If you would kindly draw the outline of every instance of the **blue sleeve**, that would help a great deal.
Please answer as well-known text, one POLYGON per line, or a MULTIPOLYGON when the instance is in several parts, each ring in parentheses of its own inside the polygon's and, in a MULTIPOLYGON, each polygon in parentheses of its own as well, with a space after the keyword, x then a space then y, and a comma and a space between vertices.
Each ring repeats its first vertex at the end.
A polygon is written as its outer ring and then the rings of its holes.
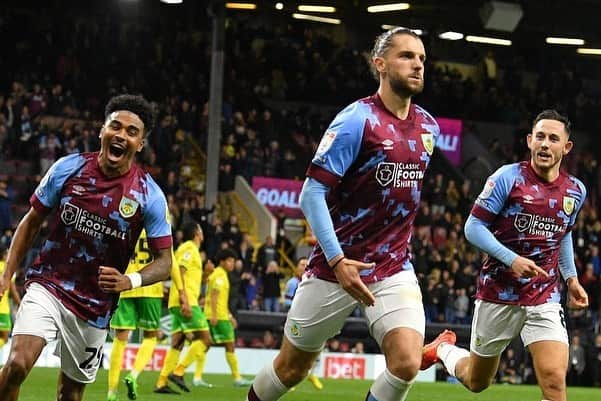
POLYGON ((575 178, 573 178, 580 190, 580 193, 570 193, 571 196, 575 197, 576 201, 575 211, 570 215, 569 227, 572 227, 576 222, 577 217, 584 203, 586 198, 587 192, 585 185, 579 180, 575 178))
POLYGON ((502 210, 505 204, 507 198, 514 184, 516 177, 520 175, 518 164, 511 164, 509 165, 505 165, 500 168, 488 178, 484 188, 477 198, 475 202, 476 205, 495 215, 499 214, 502 210))
POLYGON ((497 239, 489 229, 487 223, 472 215, 470 215, 466 221, 464 230, 466 239, 471 243, 491 256, 500 261, 509 268, 518 255, 498 241, 497 239))
POLYGON ((163 193, 159 187, 149 175, 147 183, 148 184, 149 200, 147 207, 144 213, 144 227, 147 233, 147 238, 157 238, 171 236, 171 226, 169 220, 169 214, 166 200, 163 193))
POLYGON ((48 170, 40 182, 34 193, 41 204, 45 207, 51 209, 58 204, 60 198, 60 194, 66 180, 73 175, 85 164, 86 159, 79 154, 72 154, 59 159, 48 170))
POLYGON ((320 142, 312 163, 339 177, 342 177, 355 160, 361 147, 364 127, 368 120, 371 122, 377 119, 366 104, 361 102, 355 102, 344 109, 336 116, 327 129, 320 142))
POLYGON ((569 231, 562 240, 560 244, 559 267, 560 272, 564 280, 568 280, 569 278, 577 276, 577 269, 576 269, 574 253, 572 235, 569 231))
POLYGON ((312 178, 307 178, 304 183, 300 196, 300 205, 303 212, 328 261, 338 255, 343 254, 342 249, 337 239, 332 221, 326 201, 326 196, 329 189, 327 186, 312 178))

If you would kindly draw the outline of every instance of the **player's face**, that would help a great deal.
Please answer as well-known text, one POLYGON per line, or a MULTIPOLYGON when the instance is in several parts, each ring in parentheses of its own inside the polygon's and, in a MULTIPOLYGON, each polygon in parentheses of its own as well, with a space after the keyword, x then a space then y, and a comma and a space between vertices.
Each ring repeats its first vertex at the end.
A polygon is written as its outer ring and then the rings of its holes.
POLYGON ((531 152, 531 157, 534 167, 542 171, 548 171, 552 169, 559 169, 563 156, 568 154, 573 145, 568 136, 563 123, 559 121, 550 119, 541 119, 533 128, 532 133, 528 135, 527 140, 528 146, 531 152))
POLYGON ((297 276, 302 276, 302 275, 306 269, 306 268, 308 264, 308 260, 307 259, 303 259, 299 261, 297 265, 296 272, 297 276))
POLYGON ((118 174, 122 174, 128 171, 134 159, 136 153, 142 150, 144 143, 144 125, 140 118, 135 114, 129 111, 116 111, 109 115, 100 131, 101 147, 99 158, 102 166, 110 172, 114 172, 118 174))
POLYGON ((235 264, 235 258, 231 257, 227 257, 223 263, 224 266, 223 267, 229 272, 233 271, 235 264))
POLYGON ((374 61, 378 70, 381 74, 381 80, 388 80, 390 86, 394 93, 401 97, 409 97, 421 93, 424 86, 424 74, 425 50, 422 41, 419 39, 407 34, 398 34, 393 36, 391 46, 386 52, 383 57, 376 57, 374 61))

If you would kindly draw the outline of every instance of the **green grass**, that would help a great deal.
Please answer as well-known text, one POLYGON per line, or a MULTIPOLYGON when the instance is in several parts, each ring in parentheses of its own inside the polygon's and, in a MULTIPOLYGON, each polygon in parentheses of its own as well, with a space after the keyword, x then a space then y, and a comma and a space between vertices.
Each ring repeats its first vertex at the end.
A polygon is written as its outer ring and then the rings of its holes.
MULTIPOLYGON (((527 386, 495 385, 480 394, 472 394, 459 385, 440 383, 416 383, 408 396, 408 401, 505 401, 540 400, 540 392, 536 386, 527 386)), ((143 401, 244 401, 247 390, 233 387, 230 375, 206 375, 205 380, 218 385, 213 389, 192 388, 192 392, 177 396, 153 394, 152 390, 157 376, 157 372, 145 372, 139 377, 140 389, 138 400, 143 401)), ((367 390, 371 382, 358 380, 324 380, 324 390, 316 392, 309 382, 304 382, 294 391, 282 398, 286 401, 363 401, 367 390)), ((49 368, 34 368, 21 390, 20 399, 27 401, 42 401, 54 399, 58 370, 49 368)), ((87 386, 84 401, 106 401, 107 370, 100 370, 96 383, 87 386)), ((568 388, 569 401, 592 401, 601 399, 601 388, 568 388)), ((125 388, 121 384, 120 391, 120 401, 127 400, 125 388)), ((186 380, 191 381, 191 375, 187 375, 186 380)))

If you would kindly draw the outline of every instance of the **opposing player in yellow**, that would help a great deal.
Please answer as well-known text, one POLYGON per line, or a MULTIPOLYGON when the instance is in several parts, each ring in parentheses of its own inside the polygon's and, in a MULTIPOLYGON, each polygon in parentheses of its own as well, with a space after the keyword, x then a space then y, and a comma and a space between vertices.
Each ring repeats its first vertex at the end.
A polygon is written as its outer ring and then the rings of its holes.
MULTIPOLYGON (((202 279, 202 263, 199 248, 203 240, 203 233, 199 223, 191 222, 184 225, 183 230, 183 237, 184 241, 175 252, 176 263, 181 270, 181 274, 184 287, 181 291, 176 288, 171 288, 169 298, 169 309, 172 321, 172 337, 171 346, 165 358, 154 393, 173 394, 177 392, 168 386, 168 380, 173 382, 182 390, 186 392, 190 391, 184 380, 185 369, 196 360, 203 366, 207 351, 211 343, 208 324, 203 312, 198 303, 202 279), (178 363, 180 354, 187 338, 191 343, 188 352, 182 361, 178 363)), ((210 384, 203 382, 205 387, 213 387, 210 384)))
MULTIPOLYGON (((122 361, 131 331, 139 328, 143 330, 143 340, 136 355, 133 368, 125 377, 124 381, 127 388, 127 395, 130 400, 135 400, 137 396, 137 377, 146 366, 153 354, 157 341, 157 336, 160 325, 163 291, 163 283, 159 282, 154 284, 122 292, 118 303, 118 307, 111 320, 110 326, 115 332, 111 353, 108 377, 108 390, 107 401, 118 401, 117 393, 122 361)), ((143 230, 136 245, 135 251, 129 264, 126 273, 137 272, 152 261, 153 257, 148 245, 145 231, 143 230)), ((181 288, 183 287, 179 270, 173 262, 171 273, 173 286, 181 288)))
MULTIPOLYGON (((17 306, 20 304, 20 297, 15 285, 14 278, 11 282, 9 291, 4 291, 4 294, 0 294, 0 350, 2 349, 8 340, 9 334, 12 327, 12 323, 10 311, 9 298, 9 292, 17 306)), ((4 271, 6 262, 6 249, 0 247, 0 275, 4 271)))
POLYGON ((236 255, 234 251, 226 248, 217 253, 216 258, 218 265, 212 274, 208 277, 207 295, 205 303, 205 312, 210 325, 211 336, 215 344, 223 344, 225 347, 226 360, 231 370, 234 381, 234 385, 238 387, 250 386, 253 382, 244 378, 240 375, 237 358, 234 352, 234 345, 235 341, 234 326, 238 324, 231 314, 228 306, 230 286, 228 275, 234 268, 236 255))

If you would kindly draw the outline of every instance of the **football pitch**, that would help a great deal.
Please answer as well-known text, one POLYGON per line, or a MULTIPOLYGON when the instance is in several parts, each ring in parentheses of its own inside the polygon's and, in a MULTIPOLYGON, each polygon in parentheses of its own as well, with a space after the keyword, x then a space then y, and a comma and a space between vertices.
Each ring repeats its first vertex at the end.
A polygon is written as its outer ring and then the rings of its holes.
MULTIPOLYGON (((524 385, 515 386, 509 385, 495 385, 480 394, 471 394, 460 385, 443 383, 415 383, 407 399, 409 401, 468 401, 472 400, 487 401, 539 401, 541 397, 537 387, 524 385)), ((154 394, 152 391, 158 372, 144 372, 139 379, 139 401, 244 401, 247 390, 233 387, 231 377, 224 375, 206 375, 204 379, 216 385, 214 389, 192 388, 192 392, 179 395, 154 394)), ((281 399, 289 401, 363 401, 371 382, 363 380, 324 380, 324 390, 316 391, 309 382, 303 382, 294 391, 287 394, 281 399)), ((58 370, 54 368, 34 368, 21 390, 20 399, 26 401, 41 401, 54 400, 58 370)), ((101 368, 96 383, 87 386, 84 401, 106 401, 107 371, 101 368)), ((568 388, 568 397, 569 401, 592 401, 601 399, 601 388, 568 388)), ((120 385, 119 401, 127 400, 125 387, 120 385)), ((191 375, 187 375, 186 379, 191 383, 191 375)))

